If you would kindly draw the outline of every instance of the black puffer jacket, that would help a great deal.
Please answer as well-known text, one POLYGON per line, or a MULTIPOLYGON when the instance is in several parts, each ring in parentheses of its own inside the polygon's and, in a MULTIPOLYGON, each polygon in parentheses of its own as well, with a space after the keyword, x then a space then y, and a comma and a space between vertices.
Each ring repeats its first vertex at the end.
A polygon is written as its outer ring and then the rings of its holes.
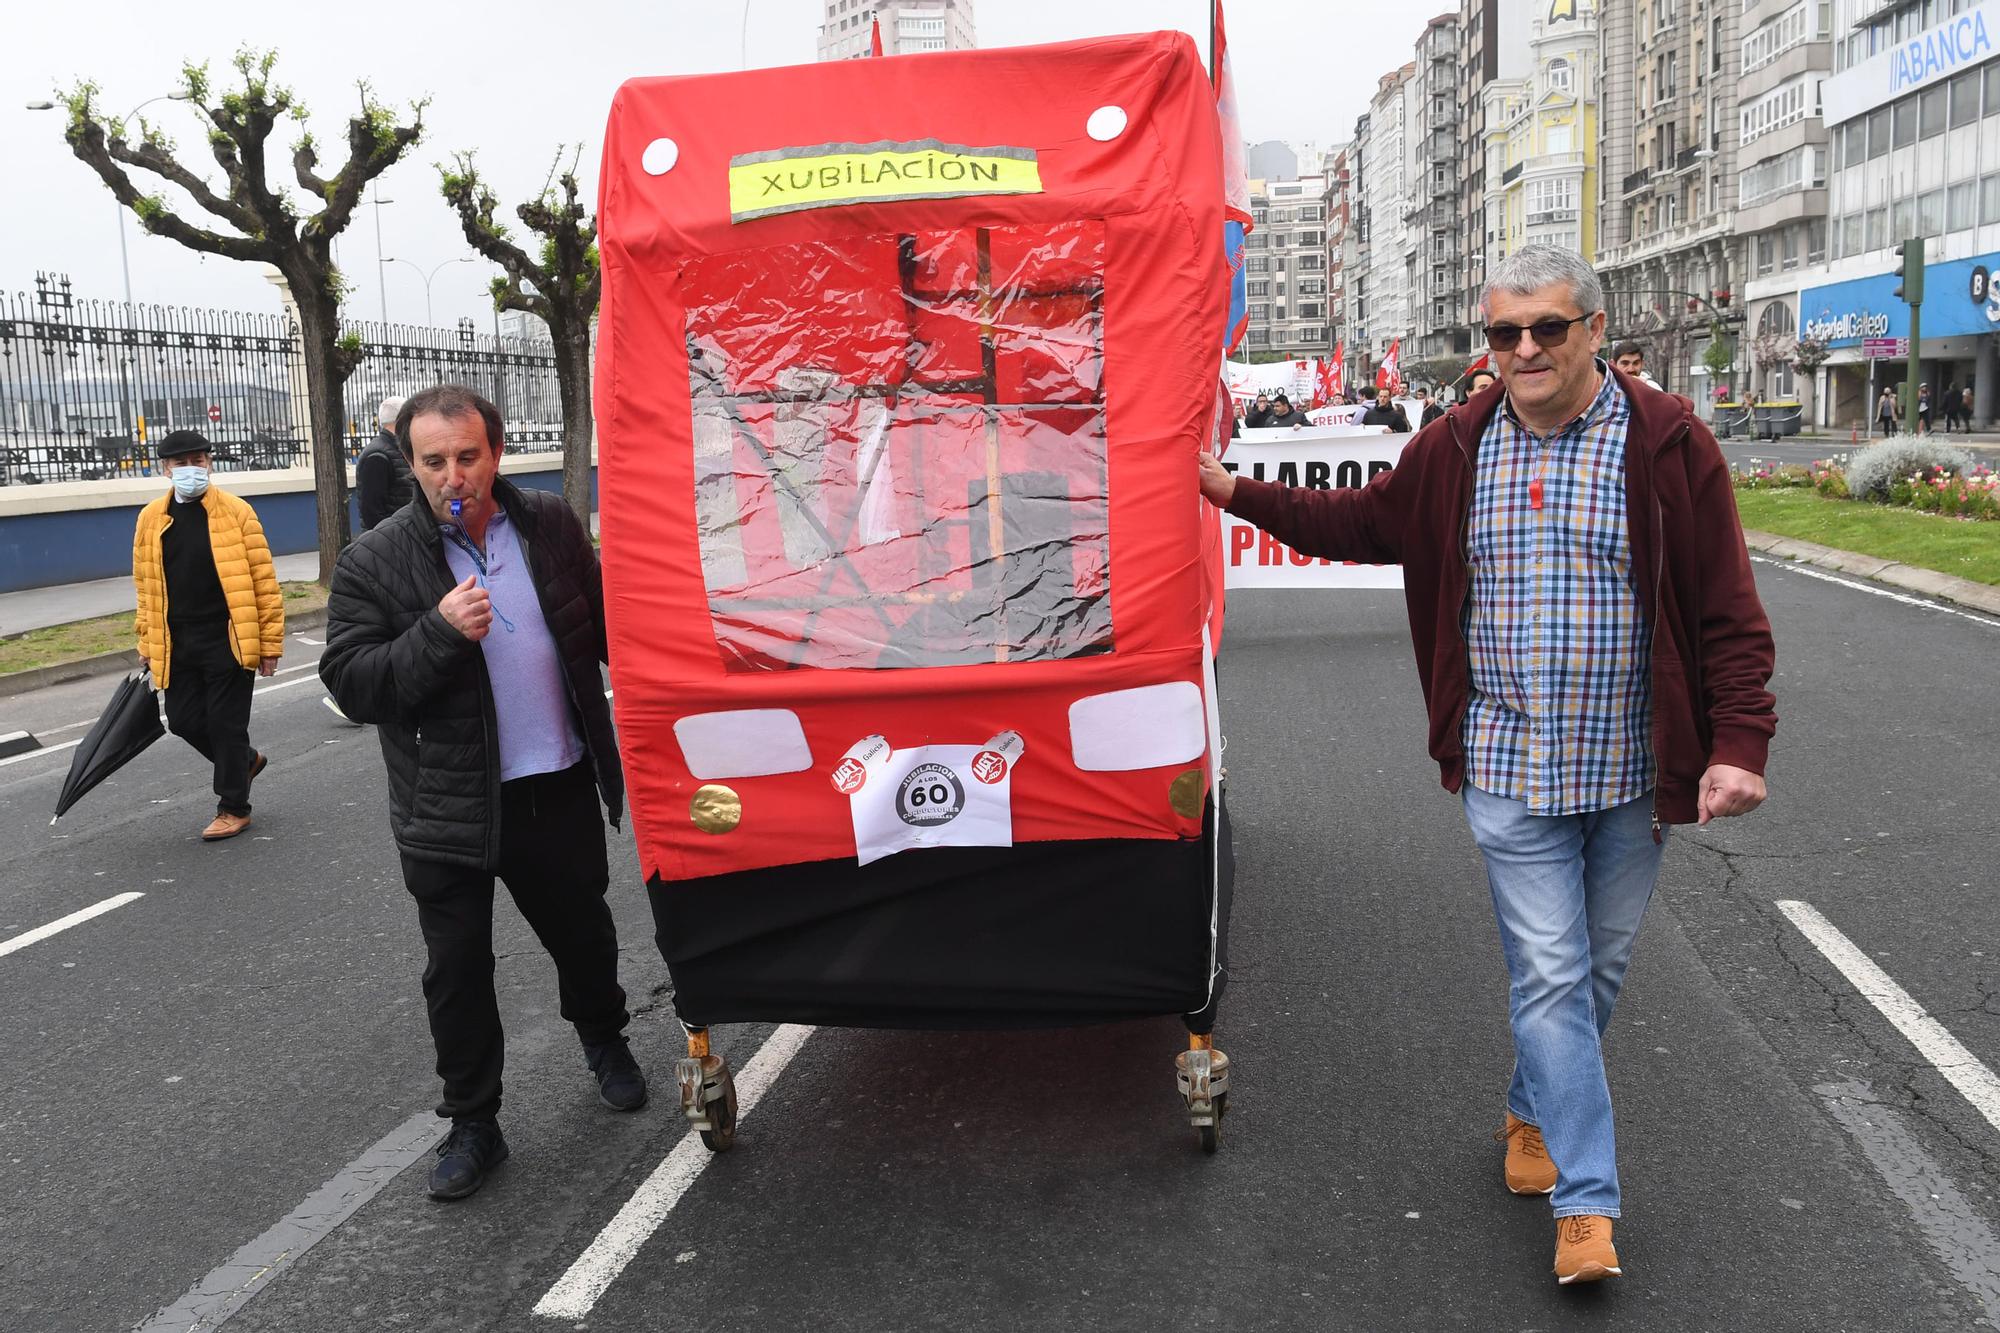
MULTIPOLYGON (((392 830, 398 847, 412 857, 497 870, 500 844, 500 766, 493 690, 480 648, 454 631, 435 608, 455 584, 434 519, 420 494, 407 506, 355 540, 338 558, 328 605, 328 640, 319 675, 349 719, 377 725, 388 774, 392 830)), ((612 825, 623 815, 623 782, 612 721, 598 666, 607 656, 600 566, 587 534, 560 497, 496 479, 494 493, 515 529, 563 666, 569 695, 612 825)))

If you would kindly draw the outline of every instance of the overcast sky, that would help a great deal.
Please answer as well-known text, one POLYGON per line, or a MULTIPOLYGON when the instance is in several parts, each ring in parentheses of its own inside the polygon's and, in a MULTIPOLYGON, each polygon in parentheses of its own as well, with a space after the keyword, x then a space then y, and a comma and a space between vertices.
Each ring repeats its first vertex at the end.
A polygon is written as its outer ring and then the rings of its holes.
MULTIPOLYGON (((395 105, 429 93, 424 142, 380 179, 382 254, 396 259, 382 271, 390 319, 423 322, 425 271, 468 250, 439 192, 433 164, 472 147, 508 210, 541 183, 558 144, 584 142, 584 185, 594 200, 598 140, 614 89, 625 78, 738 69, 744 0, 600 0, 594 4, 533 4, 496 0, 478 6, 356 0, 338 4, 101 0, 75 6, 32 0, 0 0, 0 158, 7 202, 0 210, 0 289, 28 290, 38 270, 69 274, 79 296, 120 296, 117 207, 107 189, 61 140, 61 112, 22 109, 88 76, 101 84, 103 109, 118 116, 151 96, 175 90, 181 60, 209 61, 215 84, 236 77, 228 58, 243 43, 279 50, 278 78, 301 94, 321 144, 342 144, 358 77, 395 105)), ((1426 15, 1403 6, 1330 0, 1232 0, 1226 8, 1246 138, 1336 143, 1349 134, 1379 75, 1408 61, 1426 15)), ((1176 26, 1206 42, 1208 0, 977 0, 976 19, 981 46, 1017 45, 1176 26)), ((195 254, 170 241, 145 235, 130 217, 125 225, 135 301, 275 311, 275 297, 258 267, 195 254)), ((749 64, 786 65, 813 60, 822 0, 749 0, 749 64)), ((491 325, 485 283, 495 270, 482 260, 443 267, 431 283, 433 322, 447 326, 465 314, 491 325)), ((341 264, 357 287, 347 312, 369 320, 380 316, 374 210, 364 208, 338 243, 341 264)), ((206 162, 201 130, 189 109, 163 101, 145 112, 206 162)), ((289 126, 273 135, 290 146, 289 126)))

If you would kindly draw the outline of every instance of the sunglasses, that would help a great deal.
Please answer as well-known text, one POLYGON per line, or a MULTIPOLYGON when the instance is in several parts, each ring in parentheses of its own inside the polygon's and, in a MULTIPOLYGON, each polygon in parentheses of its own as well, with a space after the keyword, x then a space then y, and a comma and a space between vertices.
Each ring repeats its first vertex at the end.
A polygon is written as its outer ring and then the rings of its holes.
POLYGON ((1585 322, 1592 317, 1588 314, 1568 320, 1552 319, 1541 320, 1525 327, 1509 324, 1487 325, 1484 331, 1489 347, 1498 351, 1510 351, 1517 347, 1524 332, 1532 333, 1536 346, 1543 348, 1554 348, 1567 342, 1571 325, 1585 322))

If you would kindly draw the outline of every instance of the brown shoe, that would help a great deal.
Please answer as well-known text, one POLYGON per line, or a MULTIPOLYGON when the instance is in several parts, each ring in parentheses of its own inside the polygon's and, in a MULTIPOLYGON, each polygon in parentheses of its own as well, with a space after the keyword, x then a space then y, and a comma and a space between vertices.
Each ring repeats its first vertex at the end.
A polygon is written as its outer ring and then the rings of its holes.
POLYGON ((1554 1192, 1558 1179, 1558 1167, 1549 1157, 1539 1128, 1507 1112, 1502 1130, 1496 1131, 1493 1137, 1506 1143, 1503 1177, 1507 1188, 1515 1194, 1544 1196, 1554 1192))
POLYGON ((255 778, 268 766, 268 756, 262 752, 254 752, 253 761, 248 771, 247 781, 254 782, 255 778))
POLYGON ((251 820, 249 816, 224 813, 218 813, 214 820, 201 833, 202 840, 211 842, 233 838, 249 827, 251 820))
POLYGON ((1594 1282, 1610 1276, 1621 1276, 1622 1272, 1612 1239, 1613 1221, 1609 1216, 1577 1215, 1558 1219, 1554 1271, 1559 1284, 1594 1282))

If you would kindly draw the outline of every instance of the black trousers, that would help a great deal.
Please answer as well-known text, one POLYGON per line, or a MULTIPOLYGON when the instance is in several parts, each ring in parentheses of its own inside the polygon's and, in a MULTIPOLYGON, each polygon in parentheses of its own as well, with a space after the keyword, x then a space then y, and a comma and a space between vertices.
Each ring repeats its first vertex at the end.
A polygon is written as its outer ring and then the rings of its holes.
MULTIPOLYGON (((618 979, 615 926, 605 898, 608 882, 606 845, 595 785, 587 761, 562 772, 529 776, 502 784, 500 878, 558 969, 560 1012, 587 1047, 619 1040, 629 1018, 618 979)), ((437 1112, 456 1121, 495 1118, 501 1103, 504 1039, 495 990, 492 942, 494 875, 466 867, 418 859, 405 854, 401 861, 407 889, 415 899, 429 957, 422 982, 444 1095, 437 1112)))
POLYGON ((251 811, 249 770, 255 756, 247 735, 256 673, 241 666, 227 642, 227 626, 217 625, 212 631, 172 627, 172 652, 165 698, 168 730, 188 742, 213 765, 213 784, 219 812, 247 816, 251 811))

